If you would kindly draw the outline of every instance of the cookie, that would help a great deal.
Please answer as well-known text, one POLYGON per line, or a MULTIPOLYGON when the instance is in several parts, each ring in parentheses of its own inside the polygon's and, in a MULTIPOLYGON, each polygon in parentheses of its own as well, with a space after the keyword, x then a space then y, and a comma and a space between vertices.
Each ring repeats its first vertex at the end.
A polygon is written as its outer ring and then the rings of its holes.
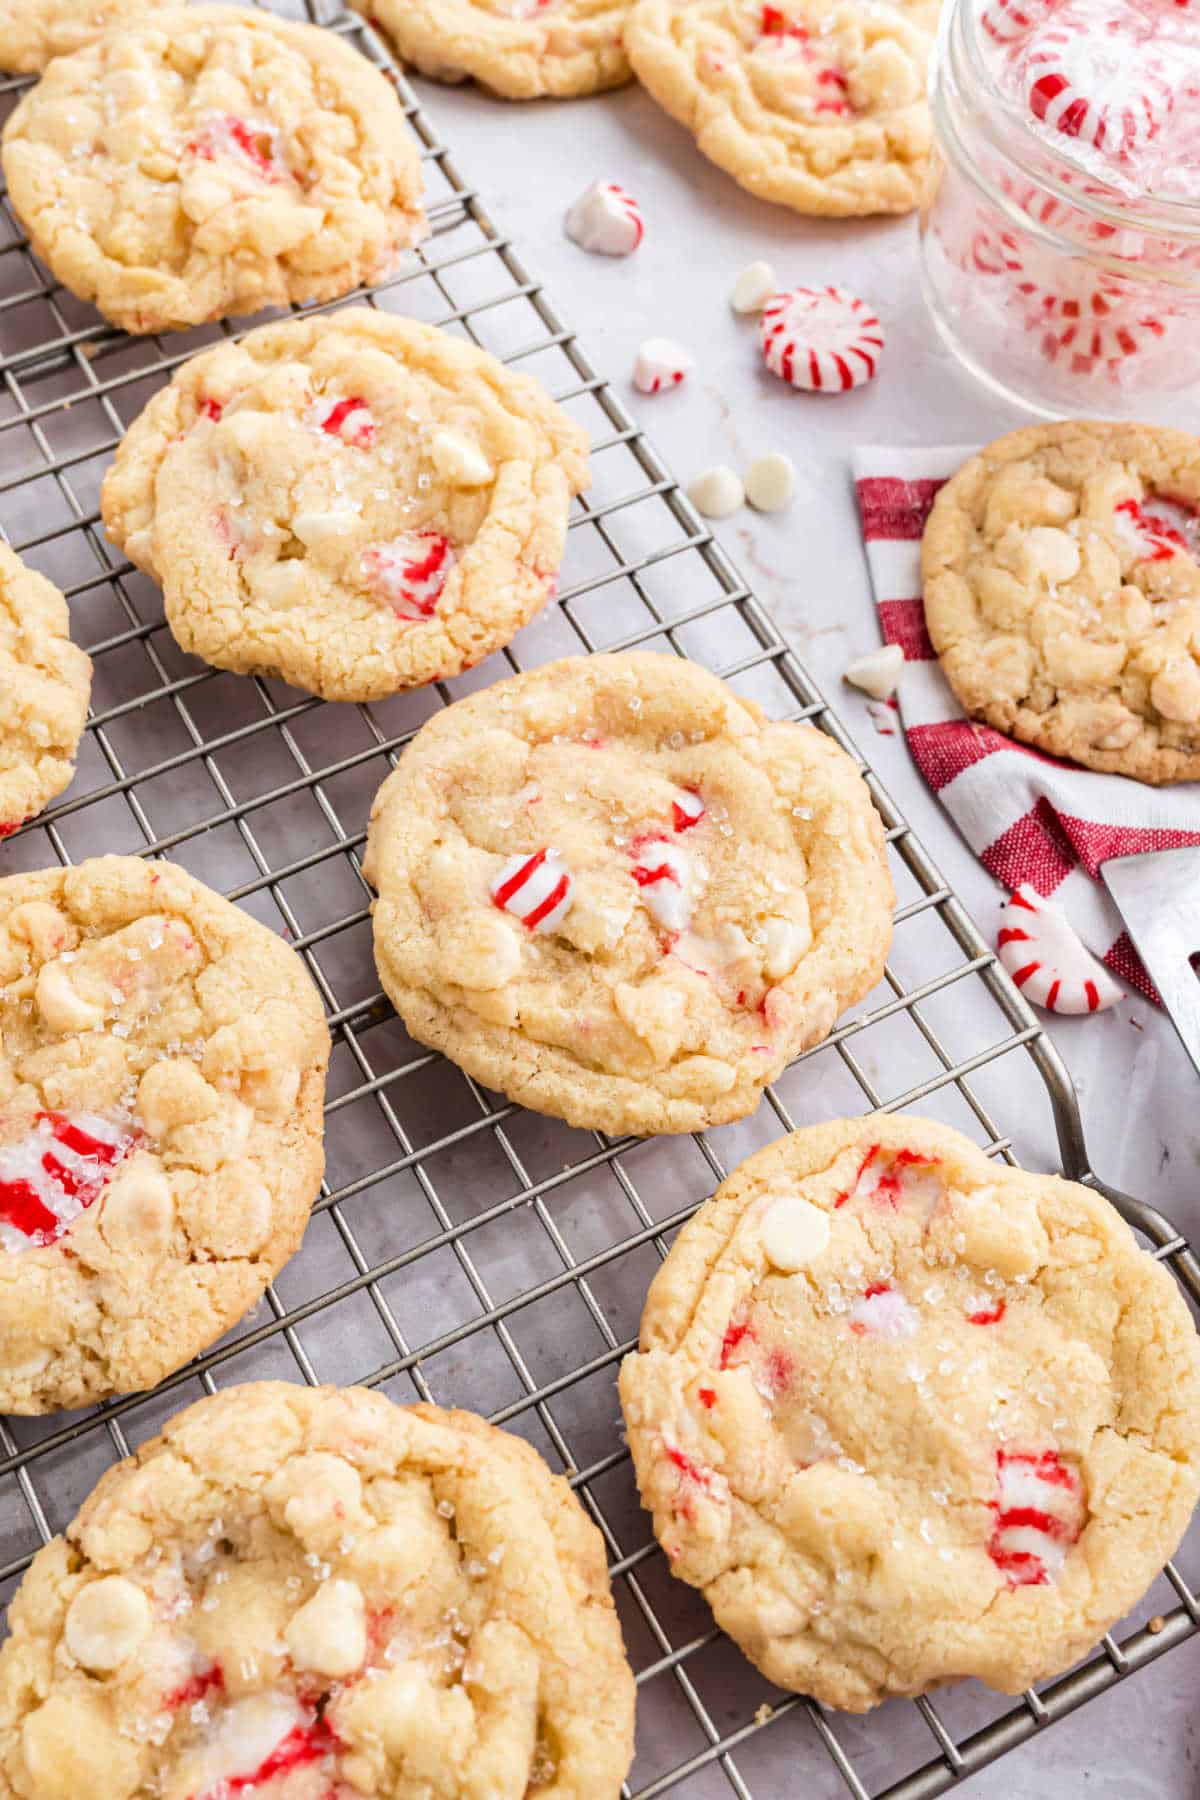
POLYGON ((473 78, 496 95, 511 99, 581 96, 628 82, 631 72, 621 39, 629 0, 350 0, 350 4, 390 37, 402 59, 433 79, 452 82, 473 78))
POLYGON ((384 277, 401 251, 426 234, 418 152, 394 90, 376 68, 333 32, 234 7, 198 6, 157 12, 141 27, 115 30, 71 56, 57 59, 10 116, 0 152, 12 202, 37 254, 64 285, 127 331, 142 333, 181 328, 274 305, 329 300, 384 277))
POLYGON ((49 580, 26 566, 5 544, 0 543, 0 835, 8 836, 65 789, 73 778, 77 750, 87 719, 92 667, 89 657, 70 640, 68 605, 62 593, 49 580))
POLYGON ((704 1592, 719 1623, 772 1682, 853 1711, 969 1676, 1012 1694, 1074 1662, 1138 1600, 1176 1547, 1200 1492, 1200 1345, 1181 1292, 1106 1201, 1080 1185, 995 1164, 957 1131, 922 1119, 883 1115, 803 1129, 750 1157, 684 1229, 651 1287, 641 1327, 641 1352, 625 1359, 619 1384, 640 1491, 675 1574, 704 1592))
POLYGON ((773 722, 708 671, 673 656, 640 653, 568 659, 519 676, 452 705, 423 726, 375 798, 363 871, 379 890, 373 918, 380 977, 410 1033, 512 1099, 581 1127, 641 1135, 695 1130, 751 1113, 764 1087, 879 980, 890 940, 892 895, 880 822, 856 766, 831 740, 810 726, 773 722))
POLYGON ((215 1800, 245 1792, 293 1799, 460 1800, 617 1800, 632 1751, 634 1689, 611 1596, 602 1541, 568 1487, 527 1444, 467 1412, 394 1404, 376 1392, 259 1382, 204 1399, 170 1420, 162 1434, 104 1476, 69 1528, 37 1554, 10 1609, 11 1636, 0 1654, 0 1793, 53 1800, 155 1796, 215 1800))
POLYGON ((322 1174, 322 1104, 329 1045, 321 1004, 299 958, 276 935, 172 864, 115 856, 0 881, 0 1412, 36 1413, 150 1387, 218 1337, 256 1301, 300 1241, 322 1174))
POLYGON ((840 216, 908 212, 919 202, 932 142, 931 122, 925 96, 925 73, 937 12, 936 0, 900 0, 893 6, 864 6, 857 0, 788 0, 784 6, 746 0, 636 0, 627 19, 624 44, 636 76, 660 104, 692 133, 701 152, 754 195, 807 214, 840 216))
POLYGON ((0 69, 19 74, 41 72, 53 57, 73 52, 95 41, 106 30, 117 25, 127 26, 144 20, 152 10, 151 0, 0 0, 0 69))
POLYGON ((220 668, 275 675, 330 700, 369 700, 461 671, 506 643, 554 593, 571 497, 588 484, 587 436, 530 377, 510 372, 490 354, 428 325, 361 308, 269 326, 194 358, 151 401, 125 437, 102 489, 102 514, 110 539, 163 585, 167 620, 181 646, 220 668))
POLYGON ((1200 438, 1161 427, 1074 421, 1028 427, 1006 435, 968 462, 938 493, 921 546, 928 630, 949 681, 968 713, 1023 742, 1095 769, 1161 785, 1200 777, 1200 438))

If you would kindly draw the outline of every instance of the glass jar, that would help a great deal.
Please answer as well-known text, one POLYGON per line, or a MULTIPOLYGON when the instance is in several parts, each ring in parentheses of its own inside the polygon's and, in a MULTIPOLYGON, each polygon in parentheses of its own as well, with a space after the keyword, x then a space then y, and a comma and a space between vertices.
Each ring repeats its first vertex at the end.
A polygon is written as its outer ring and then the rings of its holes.
MULTIPOLYGON (((1038 123, 1027 96, 1005 84, 994 38, 997 10, 1015 12, 1013 0, 950 0, 934 59, 930 85, 936 147, 921 217, 924 289, 933 317, 947 343, 980 380, 1044 416, 1144 417, 1177 403, 1200 378, 1200 157, 1194 147, 1172 167, 1157 156, 1102 156, 1064 128, 1038 123), (1194 194, 1162 192, 1179 184, 1197 183, 1194 194)), ((1189 98, 1189 120, 1200 117, 1200 101, 1189 98)))

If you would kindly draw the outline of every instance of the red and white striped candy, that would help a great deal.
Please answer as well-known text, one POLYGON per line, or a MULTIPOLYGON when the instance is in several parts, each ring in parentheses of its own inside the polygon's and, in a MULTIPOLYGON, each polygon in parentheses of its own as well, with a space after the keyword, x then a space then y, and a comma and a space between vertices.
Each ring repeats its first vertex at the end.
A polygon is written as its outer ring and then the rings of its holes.
POLYGON ((944 1193, 944 1184, 937 1170, 937 1161, 922 1153, 902 1148, 897 1151, 886 1150, 878 1142, 868 1147, 861 1157, 853 1185, 835 1197, 834 1208, 839 1209, 849 1201, 868 1201, 896 1212, 906 1203, 914 1205, 920 1210, 931 1211, 944 1193))
POLYGON ((692 790, 680 789, 672 800, 672 813, 673 829, 677 832, 683 832, 697 825, 705 817, 706 810, 700 795, 692 790))
POLYGON ((1036 1006, 1063 1014, 1080 1015, 1109 1008, 1122 998, 1122 990, 1084 945, 1062 909, 1043 899, 1030 885, 1022 884, 1002 911, 997 946, 998 958, 1017 986, 1036 1006))
POLYGON ((72 1116, 59 1113, 39 1113, 31 1130, 23 1138, 0 1148, 0 1246, 10 1253, 55 1243, 103 1191, 116 1167, 137 1142, 129 1127, 83 1111, 72 1116))
POLYGON ((316 402, 309 415, 312 424, 325 434, 339 438, 350 446, 364 449, 370 446, 375 436, 376 428, 368 402, 359 396, 335 399, 325 398, 316 402))
MULTIPOLYGON (((1118 537, 1140 562, 1169 560, 1181 552, 1188 553, 1192 548, 1184 531, 1176 527, 1169 517, 1147 512, 1137 500, 1130 498, 1118 504, 1114 510, 1114 524, 1118 537)), ((1184 526, 1191 524, 1194 536, 1196 522, 1176 507, 1175 511, 1184 526)), ((1157 502, 1164 507, 1169 503, 1157 502)))
POLYGON ((998 1569, 1005 1575, 1009 1587, 1048 1585, 1061 1570, 1069 1550, 1081 1535, 1085 1514, 1079 1475, 1053 1450, 1018 1452, 999 1449, 996 1454, 996 1498, 991 1503, 995 1521, 987 1552, 998 1569))
POLYGON ((857 387, 876 376, 885 339, 879 319, 863 301, 834 286, 820 289, 800 288, 773 296, 764 306, 760 326, 761 350, 769 370, 796 388, 810 391, 839 392, 857 387))
POLYGON ((290 172, 280 156, 280 132, 271 124, 245 120, 233 114, 215 114, 207 121, 199 135, 187 144, 186 153, 207 161, 227 160, 269 183, 279 183, 289 178, 290 172))
POLYGON ((1025 101, 1032 115, 1055 131, 1102 150, 1125 156, 1151 141, 1164 125, 1175 103, 1169 72, 1156 60, 1140 54, 1114 35, 1122 21, 1114 18, 1108 30, 1093 27, 1082 17, 1055 23, 1035 38, 1023 60, 1022 76, 1025 101))
POLYGON ((566 865, 558 852, 548 846, 530 855, 519 854, 507 860, 489 889, 495 906, 518 918, 529 931, 546 933, 554 930, 566 915, 572 904, 572 880, 566 865))
POLYGON ((635 360, 634 385, 643 394, 651 395, 680 384, 694 365, 694 360, 687 350, 670 340, 663 338, 649 338, 639 346, 635 360))
POLYGON ((995 43, 1008 47, 1018 43, 1041 25, 1055 8, 1060 0, 989 0, 980 13, 980 26, 985 35, 995 43))
POLYGON ((636 249, 643 236, 643 221, 637 202, 615 182, 594 182, 583 192, 566 213, 564 223, 566 236, 590 253, 624 257, 636 249))
POLYGON ((918 1323, 916 1312, 904 1295, 885 1281, 871 1285, 851 1306, 849 1316, 850 1329, 858 1335, 871 1335, 891 1339, 898 1339, 910 1336, 916 1332, 918 1323))
MULTIPOLYGON (((190 1789, 191 1800, 224 1800, 235 1793, 253 1794, 271 1788, 288 1787, 288 1773, 322 1764, 331 1769, 340 1744, 326 1719, 285 1691, 268 1691, 242 1697, 222 1709, 190 1754, 196 1785, 190 1789)), ((327 1779, 311 1791, 328 1792, 327 1779)))
POLYGON ((438 531, 406 532, 388 543, 366 551, 362 559, 364 573, 373 589, 383 598, 401 620, 413 622, 430 618, 434 613, 447 578, 458 557, 449 541, 438 531))
POLYGON ((680 932, 686 929, 691 917, 690 891, 691 873, 690 859, 684 848, 659 835, 635 841, 630 853, 633 859, 631 874, 639 889, 642 902, 657 922, 670 932, 680 932))

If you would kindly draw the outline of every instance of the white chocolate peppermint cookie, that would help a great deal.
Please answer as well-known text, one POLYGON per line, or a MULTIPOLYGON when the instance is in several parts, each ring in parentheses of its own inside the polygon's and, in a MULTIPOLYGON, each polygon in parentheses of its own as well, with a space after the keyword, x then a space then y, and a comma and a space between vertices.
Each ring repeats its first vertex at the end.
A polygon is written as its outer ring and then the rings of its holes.
POLYGON ((1200 778, 1200 438, 1161 427, 1074 421, 1023 428, 998 440, 968 462, 940 491, 926 527, 922 551, 926 622, 946 675, 967 712, 1013 737, 1089 767, 1158 784, 1200 778))
POLYGON ((634 1691, 609 1586, 602 1540, 568 1487, 527 1444, 467 1412, 395 1405, 378 1393, 262 1382, 207 1397, 170 1420, 161 1434, 105 1475, 71 1524, 36 1556, 9 1610, 10 1637, 0 1653, 0 1792, 49 1800, 150 1800, 359 1800, 526 1800, 617 1800, 632 1751, 634 1691))
POLYGON ((997 944, 998 959, 1028 1000, 1047 1010, 1069 1015, 1082 1015, 1109 1008, 1124 997, 1119 986, 1082 942, 1063 909, 1042 897, 1029 884, 1022 884, 1002 911, 997 944))
POLYGON ((624 39, 634 73, 658 102, 693 134, 700 150, 754 195, 809 214, 846 215, 908 212, 918 203, 932 140, 925 90, 925 69, 937 14, 937 0, 901 0, 887 6, 864 6, 857 0, 788 0, 778 5, 756 0, 634 0, 624 39))
POLYGON ((629 0, 351 0, 352 5, 388 34, 402 59, 433 79, 454 82, 471 77, 500 97, 520 100, 547 96, 563 98, 589 94, 625 83, 631 74, 621 38, 629 0))
POLYGON ((704 1591, 718 1622, 772 1682, 852 1712, 968 1676, 1013 1693, 1074 1663, 1137 1601, 1175 1549, 1200 1494, 1200 1342, 1179 1288, 1104 1199, 1082 1186, 994 1163, 957 1131, 922 1119, 882 1115, 806 1128, 751 1156, 684 1228, 648 1293, 639 1347, 623 1364, 619 1387, 641 1494, 675 1575, 704 1591))
POLYGON ((152 0, 0 0, 0 70, 21 74, 40 73, 54 57, 71 53, 95 41, 103 32, 117 25, 129 26, 144 20, 152 10, 152 0))
POLYGON ((377 68, 335 33, 233 6, 198 6, 154 11, 139 27, 112 31, 70 57, 59 57, 7 120, 1 153, 12 206, 29 233, 34 250, 68 288, 126 330, 141 333, 175 329, 285 303, 330 300, 384 276, 400 252, 426 235, 419 154, 396 94, 377 68))
POLYGON ((168 623, 183 648, 222 668, 275 674, 328 700, 369 700, 462 671, 507 642, 552 595, 563 548, 570 497, 588 484, 587 437, 531 377, 509 371, 490 354, 433 327, 363 308, 267 326, 186 362, 127 432, 102 488, 102 512, 109 537, 163 586, 168 623))
POLYGON ((884 346, 884 333, 878 317, 866 303, 838 287, 800 288, 770 297, 762 310, 759 341, 767 368, 797 389, 818 392, 843 392, 862 385, 876 376, 884 346))
POLYGON ((627 654, 569 659, 508 680, 451 706, 424 725, 375 799, 364 868, 380 894, 374 909, 375 952, 383 984, 411 1034, 516 1101, 583 1127, 644 1135, 697 1129, 752 1112, 764 1086, 878 981, 890 940, 892 892, 878 817, 852 760, 812 727, 774 723, 705 670, 672 656, 627 654))
POLYGON ((73 777, 77 750, 87 719, 92 667, 89 657, 70 640, 68 605, 62 593, 49 580, 26 566, 7 546, 0 542, 0 837, 6 836, 39 811, 67 787, 73 777))
POLYGON ((150 1387, 218 1337, 254 1303, 300 1241, 322 1174, 322 1102, 329 1041, 319 998, 297 955, 265 927, 170 863, 107 856, 62 869, 0 879, 0 1411, 36 1413, 150 1387))
POLYGON ((598 181, 590 184, 569 208, 564 218, 564 230, 568 238, 590 253, 619 257, 630 255, 641 243, 644 233, 644 223, 638 202, 618 184, 610 181, 598 181))

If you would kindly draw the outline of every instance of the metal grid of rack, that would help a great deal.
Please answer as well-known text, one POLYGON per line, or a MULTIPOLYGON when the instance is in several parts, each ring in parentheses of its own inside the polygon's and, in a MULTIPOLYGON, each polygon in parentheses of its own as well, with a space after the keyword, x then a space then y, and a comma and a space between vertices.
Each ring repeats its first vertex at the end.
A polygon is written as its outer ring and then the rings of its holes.
MULTIPOLYGON (((772 1691, 715 1629, 701 1600, 670 1577, 641 1511, 621 1435, 614 1374, 634 1340, 644 1289, 679 1225, 745 1153, 796 1125, 843 1112, 914 1107, 965 1130, 992 1155, 1013 1158, 990 1093, 998 1067, 1053 1119, 1065 1173, 1093 1183, 1071 1084, 1046 1037, 872 774, 864 770, 885 824, 897 894, 896 939, 884 986, 776 1083, 753 1119, 693 1139, 615 1140, 573 1130, 505 1103, 408 1038, 377 986, 360 861, 369 800, 410 736, 432 712, 465 692, 558 655, 639 646, 694 657, 779 716, 810 720, 858 755, 813 685, 487 211, 371 30, 320 0, 280 0, 275 10, 340 29, 393 78, 423 152, 432 237, 370 301, 461 333, 537 377, 591 432, 595 486, 575 508, 558 600, 506 651, 460 679, 372 706, 328 706, 271 681, 217 673, 180 654, 164 626, 158 593, 111 550, 98 524, 98 484, 118 437, 173 367, 246 320, 168 338, 125 339, 45 276, 5 203, 0 214, 0 521, 14 547, 69 594, 75 636, 94 657, 93 714, 69 795, 4 846, 5 873, 105 851, 170 855, 286 936, 304 958, 327 1006, 334 1037, 327 1114, 327 1178, 303 1247, 253 1314, 217 1346, 150 1395, 119 1401, 77 1418, 0 1421, 0 1577, 7 1597, 37 1546, 66 1524, 101 1472, 194 1397, 249 1378, 362 1382, 404 1399, 470 1406, 527 1438, 569 1478, 604 1537, 639 1693, 638 1755, 625 1792, 635 1800, 677 1791, 695 1799, 850 1795, 919 1800, 942 1792, 1198 1631, 1200 1601, 1178 1565, 1168 1569, 1136 1617, 1079 1668, 1014 1702, 967 1684, 857 1720, 772 1691)), ((1111 1195, 1199 1302, 1200 1266, 1168 1221, 1141 1203, 1111 1195)), ((23 84, 0 81, 0 113, 6 116, 23 84)))

